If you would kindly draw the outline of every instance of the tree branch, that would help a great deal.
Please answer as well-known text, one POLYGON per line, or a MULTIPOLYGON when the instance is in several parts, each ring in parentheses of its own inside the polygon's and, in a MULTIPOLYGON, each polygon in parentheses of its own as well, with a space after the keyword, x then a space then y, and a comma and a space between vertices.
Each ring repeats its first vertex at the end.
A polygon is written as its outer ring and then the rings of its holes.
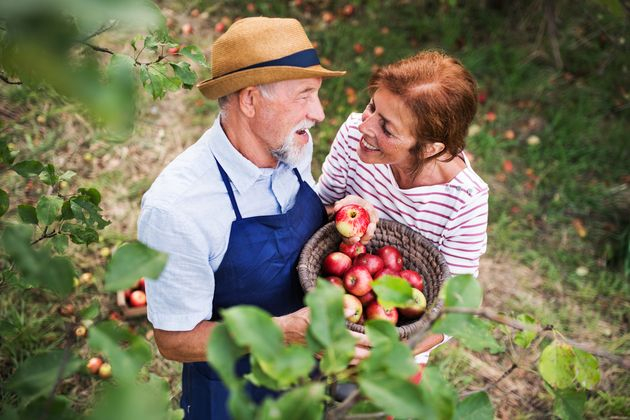
POLYGON ((486 392, 498 385, 498 383, 510 375, 518 366, 517 364, 513 363, 508 370, 501 375, 498 379, 493 382, 486 385, 482 388, 477 390, 464 392, 460 396, 463 398, 478 392, 486 392))
POLYGON ((78 41, 82 44, 87 46, 96 51, 101 52, 107 53, 111 55, 113 55, 116 53, 110 49, 103 47, 98 46, 90 43, 86 41, 78 41))
POLYGON ((337 406, 331 410, 326 413, 326 420, 333 420, 343 418, 346 413, 358 402, 361 396, 359 389, 357 388, 342 402, 337 406))
MULTIPOLYGON (((544 326, 532 325, 526 325, 520 322, 500 314, 495 311, 488 308, 477 308, 479 309, 450 307, 443 310, 444 313, 461 313, 474 315, 494 321, 522 331, 534 331, 538 333, 546 333, 553 330, 553 326, 549 325, 544 326)), ((609 360, 614 363, 620 365, 626 369, 630 369, 630 355, 618 355, 614 354, 588 343, 581 343, 570 339, 564 338, 564 340, 567 344, 592 354, 609 360)))
POLYGON ((109 24, 104 24, 98 29, 94 32, 90 34, 85 36, 81 41, 82 42, 86 42, 90 39, 99 35, 111 29, 118 24, 118 20, 110 20, 109 24))

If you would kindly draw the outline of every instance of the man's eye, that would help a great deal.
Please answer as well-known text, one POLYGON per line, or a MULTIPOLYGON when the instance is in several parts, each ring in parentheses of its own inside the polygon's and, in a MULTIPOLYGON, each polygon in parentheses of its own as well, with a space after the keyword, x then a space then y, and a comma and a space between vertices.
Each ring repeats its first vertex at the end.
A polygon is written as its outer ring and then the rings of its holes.
POLYGON ((370 101, 368 105, 368 108, 370 112, 374 112, 375 110, 375 106, 373 101, 370 101))

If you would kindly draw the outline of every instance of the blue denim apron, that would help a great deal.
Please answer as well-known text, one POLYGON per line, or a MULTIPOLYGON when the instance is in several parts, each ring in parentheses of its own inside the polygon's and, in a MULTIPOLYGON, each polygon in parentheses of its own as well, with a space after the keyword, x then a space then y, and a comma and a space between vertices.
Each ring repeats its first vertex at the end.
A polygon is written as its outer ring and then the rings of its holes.
MULTIPOLYGON (((326 212, 319 198, 309 185, 303 181, 297 169, 292 169, 300 185, 293 207, 283 214, 242 218, 227 174, 217 161, 218 166, 237 219, 231 225, 230 237, 226 253, 215 274, 215 291, 213 301, 213 321, 220 321, 219 310, 241 304, 255 305, 276 316, 285 315, 303 307, 303 294, 298 277, 296 267, 299 254, 305 243, 326 221, 326 212)), ((228 391, 219 378, 217 373, 205 362, 184 363, 182 379, 183 394, 180 405, 184 410, 186 420, 210 419, 215 420, 230 419, 227 408, 228 391)), ((278 395, 270 390, 247 383, 247 393, 258 404, 267 396, 278 395)), ((249 356, 245 355, 237 362, 236 371, 241 376, 250 371, 249 356)))

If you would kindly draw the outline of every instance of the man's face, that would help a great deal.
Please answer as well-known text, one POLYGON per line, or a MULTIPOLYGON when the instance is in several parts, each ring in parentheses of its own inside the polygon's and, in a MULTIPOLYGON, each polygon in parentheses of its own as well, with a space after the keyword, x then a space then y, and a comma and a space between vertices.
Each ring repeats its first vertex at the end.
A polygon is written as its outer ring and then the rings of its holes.
POLYGON ((324 119, 324 113, 318 95, 321 82, 321 78, 311 78, 278 82, 270 86, 270 95, 261 95, 262 100, 261 105, 257 110, 258 121, 257 126, 257 135, 261 137, 274 158, 294 167, 302 157, 309 139, 306 130, 324 119))

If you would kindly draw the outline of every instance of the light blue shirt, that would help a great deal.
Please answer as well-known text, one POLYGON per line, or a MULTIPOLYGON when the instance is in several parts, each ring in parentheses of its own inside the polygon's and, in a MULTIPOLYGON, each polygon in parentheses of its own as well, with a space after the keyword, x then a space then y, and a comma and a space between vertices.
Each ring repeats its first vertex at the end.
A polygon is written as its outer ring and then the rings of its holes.
MULTIPOLYGON (((217 117, 211 128, 197 141, 166 166, 143 197, 138 224, 138 239, 152 248, 167 253, 169 257, 165 268, 157 280, 145 282, 148 305, 148 318, 155 328, 172 331, 190 331, 200 322, 211 318, 214 289, 214 273, 218 268, 228 247, 231 224, 236 217, 215 161, 215 157, 230 178, 240 212, 243 218, 284 213, 292 207, 300 185, 290 166, 280 162, 276 168, 258 168, 235 149, 225 134, 217 117)), ((297 167, 303 179, 313 187, 315 183, 311 173, 312 141, 310 134, 306 153, 297 167)))

